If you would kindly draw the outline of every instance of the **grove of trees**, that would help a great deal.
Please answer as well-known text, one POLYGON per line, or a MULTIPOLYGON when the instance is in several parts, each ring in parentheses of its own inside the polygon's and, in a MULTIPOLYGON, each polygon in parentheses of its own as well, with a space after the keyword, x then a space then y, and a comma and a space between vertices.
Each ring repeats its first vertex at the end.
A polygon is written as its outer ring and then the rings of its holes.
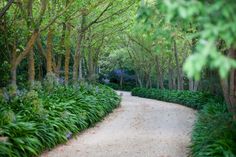
POLYGON ((73 0, 51 1, 43 0, 37 1, 31 0, 23 1, 20 0, 16 1, 2 1, 0 5, 2 6, 1 13, 1 64, 1 86, 6 86, 11 79, 11 85, 15 88, 19 83, 28 81, 31 87, 35 81, 40 81, 44 78, 53 77, 58 78, 63 77, 64 83, 73 82, 80 80, 95 80, 98 69, 98 61, 105 46, 119 33, 129 26, 129 12, 136 4, 132 1, 79 1, 73 0), (24 73, 21 71, 28 71, 28 74, 24 73))
MULTIPOLYGON (((18 109, 14 104, 28 104, 28 96, 38 102, 45 101, 46 107, 41 103, 37 103, 37 109, 33 110, 35 114, 32 119, 22 120, 30 123, 35 121, 36 116, 43 114, 42 108, 50 112, 47 102, 54 103, 54 96, 58 98, 56 102, 62 101, 63 90, 67 92, 64 109, 73 112, 69 107, 71 102, 69 94, 73 95, 74 101, 81 98, 75 94, 81 93, 85 98, 90 94, 97 99, 91 104, 100 104, 102 108, 96 108, 96 114, 103 113, 100 118, 86 121, 86 125, 73 123, 74 130, 85 128, 99 120, 117 106, 119 99, 113 92, 106 104, 112 103, 111 107, 101 105, 110 89, 97 85, 101 83, 124 90, 128 84, 128 91, 136 87, 145 88, 156 88, 153 93, 163 93, 161 100, 170 100, 174 102, 183 102, 170 99, 163 99, 164 95, 173 95, 178 100, 178 94, 187 91, 188 98, 192 98, 195 92, 199 98, 206 93, 222 98, 227 107, 227 114, 230 114, 230 127, 235 126, 236 114, 236 7, 235 0, 121 0, 0 0, 0 111, 4 111, 2 117, 19 115, 20 122, 24 108, 18 109), (53 91, 59 92, 58 96, 53 95, 53 91), (105 93, 98 96, 99 90, 105 93), (114 76, 117 81, 112 83, 114 76), (48 93, 50 101, 46 98, 48 93), (43 94, 42 98, 39 93, 43 94)), ((29 150, 20 150, 18 154, 8 153, 9 156, 19 156, 23 154, 37 155, 45 148, 35 151, 29 150)), ((8 122, 0 122, 0 138, 1 136, 1 127, 6 126, 10 128, 15 118, 7 118, 8 122)), ((2 145, 0 139, 0 149, 18 150, 18 147, 2 145)), ((50 148, 61 142, 63 141, 54 141, 50 148)), ((64 134, 69 131, 63 130, 61 139, 65 139, 64 134)), ((144 90, 136 90, 140 97, 144 90)), ((83 109, 77 108, 80 114, 83 109)), ((72 105, 76 106, 76 103, 72 101, 72 105)), ((152 97, 152 92, 147 94, 152 97)), ((198 100, 193 101, 198 105, 198 100)), ((32 105, 27 110, 31 111, 32 105)), ((53 133, 57 134, 55 129, 53 133)))

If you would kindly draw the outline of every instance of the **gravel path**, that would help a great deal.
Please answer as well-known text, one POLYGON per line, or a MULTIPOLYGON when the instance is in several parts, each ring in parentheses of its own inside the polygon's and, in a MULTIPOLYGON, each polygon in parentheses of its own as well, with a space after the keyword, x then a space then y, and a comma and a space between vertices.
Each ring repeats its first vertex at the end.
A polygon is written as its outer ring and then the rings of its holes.
POLYGON ((111 114, 101 123, 77 136, 77 138, 71 140, 64 145, 59 146, 53 150, 42 154, 42 157, 186 157, 188 152, 187 147, 190 141, 190 134, 195 118, 195 111, 180 105, 158 101, 130 96, 129 92, 123 92, 121 107, 117 109, 111 114))

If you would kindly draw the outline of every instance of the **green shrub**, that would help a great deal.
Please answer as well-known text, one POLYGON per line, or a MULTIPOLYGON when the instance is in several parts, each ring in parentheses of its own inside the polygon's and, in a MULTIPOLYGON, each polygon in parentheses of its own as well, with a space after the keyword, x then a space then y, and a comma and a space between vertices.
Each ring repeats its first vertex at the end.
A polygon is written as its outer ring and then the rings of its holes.
POLYGON ((119 84, 113 83, 109 82, 111 83, 105 84, 106 85, 115 90, 130 91, 132 91, 135 87, 136 86, 132 86, 127 84, 123 84, 122 88, 119 84))
POLYGON ((208 103, 221 102, 223 101, 219 98, 215 97, 210 94, 201 92, 182 91, 172 90, 168 90, 150 89, 140 88, 136 88, 132 90, 132 94, 133 96, 137 96, 154 99, 170 102, 177 103, 190 107, 196 109, 202 109, 205 104, 208 103))
POLYGON ((52 148, 60 143, 66 142, 72 135, 93 125, 109 113, 116 107, 119 105, 120 99, 112 89, 101 85, 80 85, 79 88, 59 86, 58 87, 39 91, 38 92, 34 91, 26 92, 21 96, 16 97, 9 102, 0 104, 1 113, 0 116, 0 156, 3 157, 36 156, 46 149, 52 148))
POLYGON ((197 157, 232 157, 236 156, 236 122, 232 120, 232 115, 228 112, 225 104, 222 99, 211 95, 207 93, 186 91, 164 90, 154 89, 136 88, 132 90, 132 96, 137 96, 154 99, 181 104, 192 108, 200 110, 196 121, 194 127, 192 134, 192 140, 190 156, 197 157))
POLYGON ((236 125, 235 121, 232 120, 232 116, 228 113, 226 108, 225 105, 219 104, 214 104, 216 103, 212 104, 208 104, 199 112, 198 117, 193 130, 192 137, 192 143, 191 148, 193 157, 205 157, 209 156, 220 157, 232 157, 236 156, 236 125))

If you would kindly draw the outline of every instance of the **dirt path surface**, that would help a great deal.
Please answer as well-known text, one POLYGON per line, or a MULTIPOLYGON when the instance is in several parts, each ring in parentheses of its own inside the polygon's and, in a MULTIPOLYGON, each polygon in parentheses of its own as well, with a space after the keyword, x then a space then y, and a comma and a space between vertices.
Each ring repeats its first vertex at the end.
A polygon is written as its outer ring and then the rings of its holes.
POLYGON ((117 109, 111 114, 101 123, 77 136, 77 138, 71 140, 64 145, 59 146, 51 151, 43 153, 41 157, 186 157, 188 151, 186 147, 189 145, 190 139, 190 135, 195 118, 195 111, 186 107, 175 104, 141 98, 131 96, 128 92, 123 92, 121 107, 117 109))

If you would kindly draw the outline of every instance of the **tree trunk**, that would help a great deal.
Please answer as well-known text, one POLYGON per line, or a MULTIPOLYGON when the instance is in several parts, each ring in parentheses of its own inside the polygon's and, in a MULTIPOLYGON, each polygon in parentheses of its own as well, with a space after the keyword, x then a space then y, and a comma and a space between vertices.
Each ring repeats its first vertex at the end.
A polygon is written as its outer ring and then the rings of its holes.
POLYGON ((15 64, 17 52, 16 54, 16 45, 14 41, 14 43, 11 57, 11 85, 16 87, 17 85, 16 81, 16 77, 17 73, 16 72, 16 68, 15 64))
POLYGON ((80 31, 79 30, 78 35, 77 50, 74 56, 73 74, 73 81, 75 84, 78 80, 78 72, 81 59, 81 52, 82 42, 84 31, 84 27, 86 20, 86 18, 84 14, 82 14, 82 19, 80 31))
MULTIPOLYGON (((62 32, 63 30, 60 43, 61 52, 62 51, 65 49, 65 41, 66 29, 66 25, 67 24, 63 23, 63 28, 62 32)), ((55 72, 57 77, 59 78, 60 76, 61 65, 62 59, 62 55, 59 54, 58 59, 57 57, 56 70, 55 72)))
POLYGON ((157 73, 157 88, 162 89, 164 88, 163 77, 162 69, 160 63, 159 59, 156 55, 156 59, 157 73))
POLYGON ((145 76, 144 79, 146 83, 145 88, 148 88, 150 83, 149 81, 150 75, 150 73, 149 72, 145 72, 145 76))
POLYGON ((17 57, 16 56, 16 51, 14 52, 13 50, 13 56, 11 68, 11 83, 13 86, 17 86, 16 79, 17 75, 16 71, 17 73, 17 68, 18 66, 21 62, 29 53, 31 51, 38 36, 39 32, 38 30, 35 30, 31 36, 23 52, 17 57))
MULTIPOLYGON (((236 119, 236 70, 234 69, 232 69, 230 73, 230 77, 229 80, 230 78, 229 87, 229 98, 231 106, 231 109, 230 109, 234 116, 235 121, 236 119)), ((229 50, 229 57, 234 59, 235 61, 236 57, 236 49, 233 49, 233 48, 229 50)))
POLYGON ((68 22, 66 25, 66 35, 65 39, 66 37, 65 44, 66 53, 65 56, 65 69, 64 67, 65 75, 65 85, 68 85, 69 79, 69 69, 70 59, 70 55, 71 51, 70 46, 71 42, 70 44, 70 36, 71 30, 68 22))
POLYGON ((89 45, 88 52, 88 80, 91 81, 93 80, 93 63, 92 54, 92 50, 89 45))
POLYGON ((172 81, 173 89, 176 90, 177 90, 176 80, 176 76, 174 70, 172 72, 172 81))
POLYGON ((138 83, 141 88, 143 87, 142 82, 141 78, 140 80, 140 75, 138 74, 136 74, 138 83))
POLYGON ((194 81, 194 86, 193 90, 195 93, 198 89, 200 81, 196 81, 198 80, 194 81))
POLYGON ((30 87, 30 88, 33 87, 35 79, 35 63, 34 56, 34 52, 32 49, 30 53, 29 52, 28 61, 28 79, 30 87))
POLYGON ((150 77, 149 81, 150 85, 150 87, 151 89, 153 84, 152 83, 152 78, 150 77))
POLYGON ((49 74, 53 72, 52 69, 52 44, 53 40, 52 42, 53 38, 53 31, 50 27, 49 30, 47 38, 47 51, 46 55, 47 69, 47 74, 49 74))
POLYGON ((83 68, 84 62, 84 58, 81 57, 80 61, 79 70, 79 80, 83 80, 83 68))
POLYGON ((178 85, 177 83, 178 87, 178 90, 182 90, 182 88, 183 84, 182 86, 183 82, 181 80, 181 72, 179 62, 178 56, 178 52, 176 44, 176 42, 173 38, 174 48, 174 53, 176 64, 177 75, 177 79, 178 85))
POLYGON ((180 89, 183 90, 184 90, 184 74, 181 70, 180 83, 180 89))
POLYGON ((55 73, 58 78, 60 77, 60 74, 62 62, 62 55, 59 55, 57 59, 56 68, 56 69, 55 73))
POLYGON ((29 41, 28 42, 24 51, 16 58, 15 62, 15 66, 18 66, 21 62, 29 53, 32 49, 36 40, 38 36, 39 32, 38 30, 35 30, 31 36, 29 41))
POLYGON ((190 80, 189 78, 189 90, 192 91, 196 92, 198 89, 198 88, 200 81, 195 80, 191 78, 190 80))
MULTIPOLYGON (((234 120, 236 120, 236 70, 234 69, 233 68, 230 72, 229 77, 225 79, 221 80, 221 84, 225 100, 225 101, 227 104, 228 109, 233 115, 234 120)), ((229 51, 228 56, 233 59, 236 59, 236 50, 231 48, 229 51)))
POLYGON ((194 82, 193 78, 190 78, 189 81, 189 90, 192 91, 194 90, 194 82))
POLYGON ((168 79, 168 85, 170 90, 174 89, 173 88, 173 81, 172 80, 173 76, 173 72, 170 68, 169 66, 168 72, 169 70, 168 79))
POLYGON ((121 70, 120 82, 120 86, 122 90, 123 88, 123 78, 124 80, 123 70, 121 70))

